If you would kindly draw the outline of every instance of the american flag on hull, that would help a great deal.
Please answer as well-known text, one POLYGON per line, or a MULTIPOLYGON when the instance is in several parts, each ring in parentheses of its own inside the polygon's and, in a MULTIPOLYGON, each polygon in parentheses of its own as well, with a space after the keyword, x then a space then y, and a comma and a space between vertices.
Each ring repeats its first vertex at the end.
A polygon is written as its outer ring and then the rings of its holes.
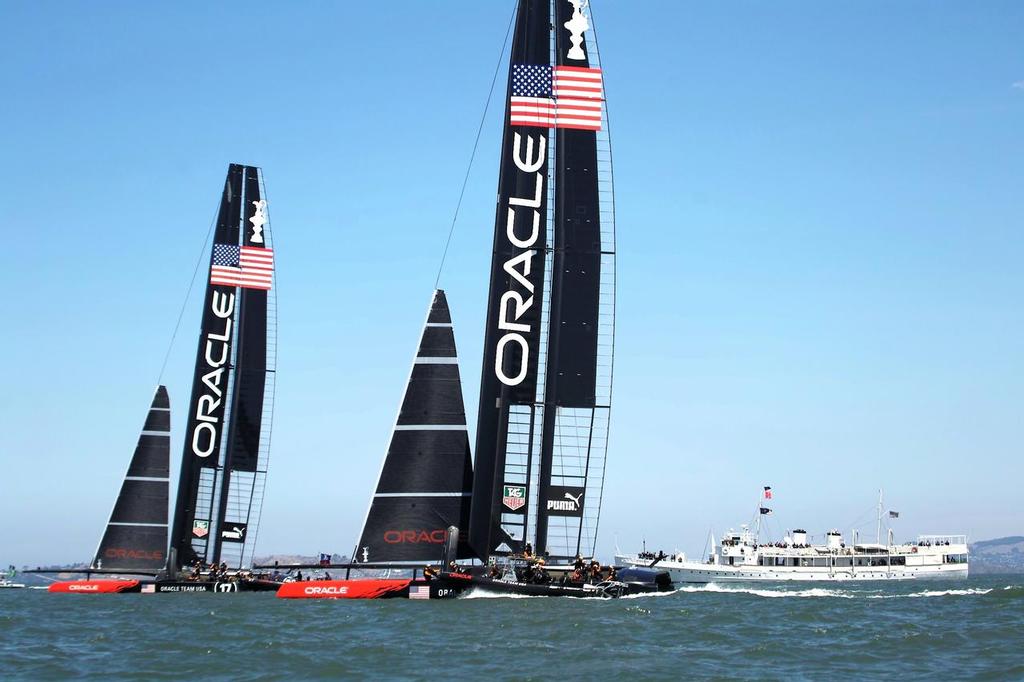
POLYGON ((213 262, 210 273, 210 284, 266 290, 271 288, 273 269, 273 250, 268 248, 215 244, 213 254, 213 262))
POLYGON ((430 599, 430 587, 425 585, 423 586, 410 586, 409 591, 409 599, 430 599))
POLYGON ((592 68, 561 66, 513 65, 512 82, 512 93, 510 99, 510 124, 537 127, 569 128, 595 131, 601 128, 603 89, 601 70, 592 68))

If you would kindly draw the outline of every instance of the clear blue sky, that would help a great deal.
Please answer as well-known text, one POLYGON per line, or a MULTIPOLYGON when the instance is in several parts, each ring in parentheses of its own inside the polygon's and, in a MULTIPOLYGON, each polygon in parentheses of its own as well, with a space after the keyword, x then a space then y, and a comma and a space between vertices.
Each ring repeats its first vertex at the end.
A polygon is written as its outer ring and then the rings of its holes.
MULTIPOLYGON (((849 529, 885 486, 888 506, 902 511, 896 533, 969 532, 975 539, 1024 532, 1024 279, 1024 5, 1018 2, 696 3, 593 0, 609 95, 617 182, 619 312, 612 434, 599 555, 647 543, 699 552, 707 532, 748 520, 761 484, 775 486, 776 528, 849 529)), ((280 358, 271 468, 259 552, 347 551, 353 546, 388 438, 511 7, 511 1, 237 3, 7 2, 0 6, 0 224, 3 230, 0 312, 0 561, 34 564, 90 557, 132 450, 230 161, 263 166, 279 262, 280 358)), ((442 283, 453 307, 469 414, 475 417, 501 120, 499 105, 490 112, 442 283)), ((174 459, 179 453, 201 303, 192 297, 165 375, 174 407, 174 459)))

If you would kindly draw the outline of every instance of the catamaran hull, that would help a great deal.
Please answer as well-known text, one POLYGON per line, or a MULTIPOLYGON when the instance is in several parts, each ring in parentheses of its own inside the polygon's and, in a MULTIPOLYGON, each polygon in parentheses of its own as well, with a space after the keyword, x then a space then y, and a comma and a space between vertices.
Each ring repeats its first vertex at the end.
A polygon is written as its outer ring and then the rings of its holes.
POLYGON ((156 581, 153 590, 143 589, 144 592, 169 593, 188 593, 203 592, 226 593, 249 592, 274 592, 281 586, 278 582, 263 580, 252 580, 250 581, 156 581))
POLYGON ((399 598, 422 599, 449 599, 457 597, 469 588, 472 581, 468 578, 454 576, 437 578, 431 580, 417 579, 358 579, 291 582, 282 584, 277 593, 278 598, 295 599, 386 599, 399 598))
POLYGON ((605 599, 642 594, 673 591, 674 587, 666 580, 658 582, 642 583, 606 582, 595 585, 534 584, 530 583, 511 582, 483 577, 473 578, 472 585, 474 591, 500 595, 515 596, 562 597, 577 598, 596 598, 605 599))
POLYGON ((193 593, 200 592, 223 593, 250 592, 272 592, 278 589, 280 583, 269 581, 225 581, 221 582, 207 581, 151 581, 116 579, 96 579, 94 580, 84 580, 55 582, 48 587, 48 591, 54 593, 89 594, 154 593, 193 593))
POLYGON ((137 580, 103 579, 90 580, 62 581, 51 583, 46 590, 51 593, 84 594, 137 593, 141 591, 143 581, 137 580))

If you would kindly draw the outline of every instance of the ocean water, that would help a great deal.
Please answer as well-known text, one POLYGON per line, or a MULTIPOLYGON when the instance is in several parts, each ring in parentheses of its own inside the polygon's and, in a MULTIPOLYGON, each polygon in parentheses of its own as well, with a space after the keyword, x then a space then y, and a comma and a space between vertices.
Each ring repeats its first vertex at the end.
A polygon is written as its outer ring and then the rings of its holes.
POLYGON ((56 595, 34 590, 0 590, 0 677, 4 679, 217 679, 268 680, 286 678, 461 679, 621 679, 626 675, 642 679, 724 678, 801 680, 841 673, 849 678, 1024 680, 1024 575, 1008 575, 953 581, 914 581, 884 584, 816 584, 777 586, 691 585, 673 593, 612 600, 579 600, 548 598, 469 597, 443 602, 410 601, 278 600, 271 594, 56 595))

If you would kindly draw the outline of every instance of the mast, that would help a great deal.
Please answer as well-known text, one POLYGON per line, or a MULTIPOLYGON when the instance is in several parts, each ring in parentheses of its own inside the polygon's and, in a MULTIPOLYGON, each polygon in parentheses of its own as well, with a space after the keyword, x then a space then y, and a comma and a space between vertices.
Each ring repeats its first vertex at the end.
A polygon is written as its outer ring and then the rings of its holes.
MULTIPOLYGON (((225 451, 218 516, 221 530, 216 534, 212 554, 214 564, 230 557, 233 566, 240 567, 251 562, 255 531, 259 518, 263 482, 266 474, 266 461, 260 462, 261 455, 268 454, 262 443, 264 411, 269 422, 269 405, 265 411, 267 376, 274 373, 273 358, 268 358, 268 298, 272 293, 269 287, 240 286, 237 319, 238 332, 235 345, 234 376, 231 406, 224 441, 229 444, 225 451), (231 550, 226 552, 225 541, 231 550)), ((264 267, 273 268, 273 256, 269 246, 270 235, 266 217, 266 202, 263 198, 259 168, 244 167, 243 187, 244 191, 241 245, 251 250, 270 250, 270 255, 262 259, 264 267)))
POLYGON ((880 544, 880 532, 882 521, 883 497, 883 491, 880 487, 879 492, 879 497, 877 511, 876 540, 876 544, 880 544))
POLYGON ((547 233, 550 133, 539 112, 529 110, 527 99, 543 99, 535 83, 542 82, 550 61, 550 0, 519 0, 511 51, 507 96, 510 105, 505 115, 481 381, 469 542, 482 560, 496 551, 518 551, 525 542, 530 482, 527 474, 533 452, 535 414, 547 233), (515 91, 524 103, 513 124, 512 98, 515 91), (525 93, 515 88, 529 88, 534 92, 525 93), (514 436, 509 438, 510 422, 514 436))
POLYGON ((259 516, 269 448, 269 423, 272 404, 276 325, 269 323, 276 308, 270 306, 273 259, 265 201, 262 196, 259 169, 231 163, 228 170, 211 251, 209 276, 203 311, 171 539, 170 569, 177 570, 196 561, 221 562, 228 553, 233 567, 241 567, 251 556, 259 516), (231 542, 232 552, 226 552, 223 542, 231 542))
POLYGON ((538 551, 551 552, 548 541, 549 529, 557 515, 564 537, 559 550, 564 557, 580 553, 592 442, 597 381, 602 252, 597 130, 601 128, 603 89, 600 69, 591 68, 584 32, 591 27, 578 2, 564 0, 555 2, 555 32, 557 129, 553 259, 542 442, 538 516, 536 532, 538 551), (585 424, 585 441, 574 433, 563 434, 577 441, 555 451, 556 428, 565 420, 565 432, 577 431, 581 418, 585 424), (553 482, 555 460, 560 459, 559 486, 553 482), (577 532, 564 533, 575 524, 577 532))

